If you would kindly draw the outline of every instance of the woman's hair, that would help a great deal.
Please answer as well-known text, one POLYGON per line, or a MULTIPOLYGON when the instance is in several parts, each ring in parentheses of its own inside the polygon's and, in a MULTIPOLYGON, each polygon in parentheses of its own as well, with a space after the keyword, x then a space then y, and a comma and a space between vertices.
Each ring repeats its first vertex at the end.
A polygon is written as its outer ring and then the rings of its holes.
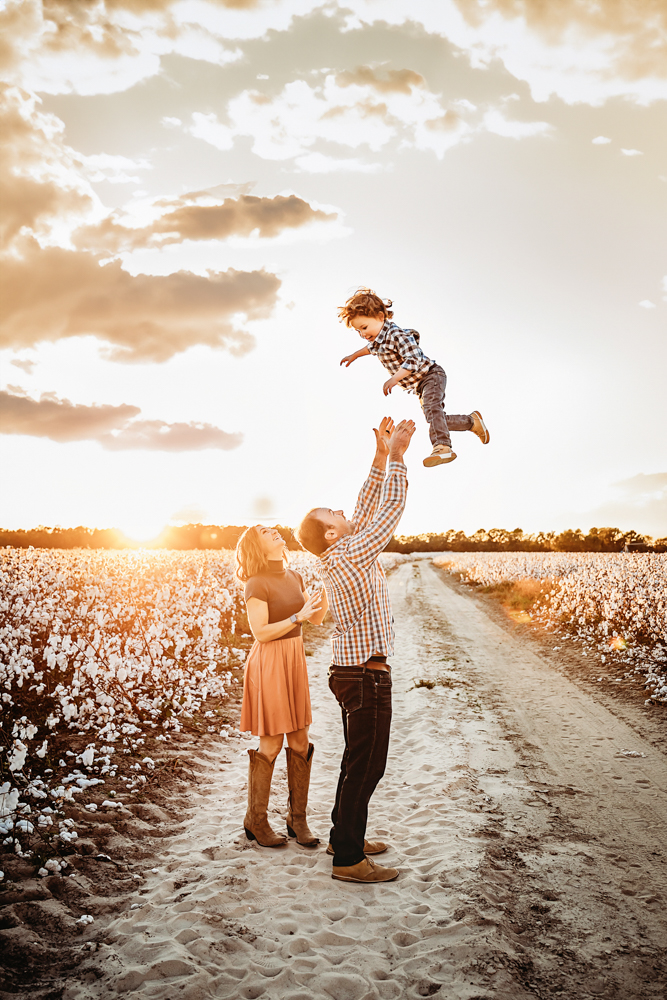
MULTIPOLYGON (((267 557, 261 546, 259 530, 257 526, 251 526, 245 530, 238 540, 235 552, 237 566, 236 575, 241 581, 245 582, 253 576, 259 575, 267 572, 269 568, 267 557)), ((283 560, 286 560, 286 550, 283 550, 283 560)))
POLYGON ((346 301, 345 305, 338 307, 338 313, 339 321, 350 327, 353 318, 357 316, 367 316, 378 317, 382 314, 389 319, 393 318, 392 300, 382 300, 371 288, 361 287, 346 301))
POLYGON ((325 532, 329 526, 316 516, 317 507, 308 513, 303 519, 295 533, 297 539, 301 546, 311 553, 319 557, 332 544, 327 541, 325 537, 325 532))

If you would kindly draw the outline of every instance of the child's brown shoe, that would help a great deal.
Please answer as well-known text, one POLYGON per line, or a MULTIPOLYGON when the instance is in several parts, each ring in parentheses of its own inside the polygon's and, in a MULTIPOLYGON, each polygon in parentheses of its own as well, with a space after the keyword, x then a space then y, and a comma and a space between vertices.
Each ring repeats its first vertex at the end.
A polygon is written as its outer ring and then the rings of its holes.
POLYGON ((449 445, 435 445, 431 454, 423 460, 424 467, 430 467, 448 463, 452 461, 457 457, 449 445))
POLYGON ((332 878, 343 881, 359 883, 374 883, 392 881, 398 878, 399 872, 396 868, 380 866, 365 857, 361 862, 355 865, 342 867, 332 867, 332 878))
POLYGON ((488 444, 490 439, 490 435, 488 430, 479 411, 472 411, 471 416, 473 421, 473 425, 471 429, 472 432, 477 435, 483 444, 488 444))

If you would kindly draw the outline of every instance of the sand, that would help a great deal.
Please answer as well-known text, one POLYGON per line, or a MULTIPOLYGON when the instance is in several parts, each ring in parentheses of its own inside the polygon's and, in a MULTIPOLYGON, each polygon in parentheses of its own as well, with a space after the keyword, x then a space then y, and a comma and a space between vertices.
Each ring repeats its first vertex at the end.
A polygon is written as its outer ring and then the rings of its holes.
MULTIPOLYGON (((181 828, 163 842, 140 889, 86 931, 92 953, 61 994, 67 1000, 81 1000, 127 994, 135 998, 265 998, 269 1000, 368 1000, 437 995, 453 999, 548 997, 662 997, 667 980, 661 955, 667 933, 663 914, 667 888, 661 843, 667 814, 667 762, 629 727, 492 621, 473 602, 449 589, 426 561, 402 565, 390 576, 398 639, 393 663, 394 717, 387 772, 372 801, 368 834, 392 844, 381 860, 400 868, 399 880, 379 887, 334 882, 325 849, 342 745, 339 710, 327 687, 328 648, 324 642, 309 659, 314 718, 310 736, 315 745, 309 821, 324 843, 318 848, 264 849, 246 840, 242 827, 246 796, 247 748, 257 741, 236 738, 220 751, 191 747, 192 758, 204 768, 205 778, 184 802, 181 828)), ((284 754, 277 763, 270 820, 283 829, 287 794, 284 754)))

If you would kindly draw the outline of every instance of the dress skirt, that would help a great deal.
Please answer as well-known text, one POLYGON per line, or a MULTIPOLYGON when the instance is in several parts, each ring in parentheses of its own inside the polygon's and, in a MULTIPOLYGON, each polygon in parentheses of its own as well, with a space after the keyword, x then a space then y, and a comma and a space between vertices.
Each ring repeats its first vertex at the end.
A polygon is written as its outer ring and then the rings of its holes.
POLYGON ((249 731, 258 736, 283 734, 301 729, 311 724, 312 716, 306 660, 302 636, 261 643, 255 641, 246 660, 244 675, 244 687, 240 726, 241 731, 249 731))

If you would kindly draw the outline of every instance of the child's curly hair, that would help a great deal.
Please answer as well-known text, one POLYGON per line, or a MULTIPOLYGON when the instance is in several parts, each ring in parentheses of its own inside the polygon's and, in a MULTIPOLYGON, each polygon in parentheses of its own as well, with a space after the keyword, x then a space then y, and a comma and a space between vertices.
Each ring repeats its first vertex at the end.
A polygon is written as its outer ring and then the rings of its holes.
POLYGON ((338 320, 350 328, 352 319, 358 316, 367 316, 378 317, 382 314, 389 319, 393 318, 392 300, 382 300, 372 289, 365 287, 360 287, 346 302, 343 306, 338 307, 338 320))

